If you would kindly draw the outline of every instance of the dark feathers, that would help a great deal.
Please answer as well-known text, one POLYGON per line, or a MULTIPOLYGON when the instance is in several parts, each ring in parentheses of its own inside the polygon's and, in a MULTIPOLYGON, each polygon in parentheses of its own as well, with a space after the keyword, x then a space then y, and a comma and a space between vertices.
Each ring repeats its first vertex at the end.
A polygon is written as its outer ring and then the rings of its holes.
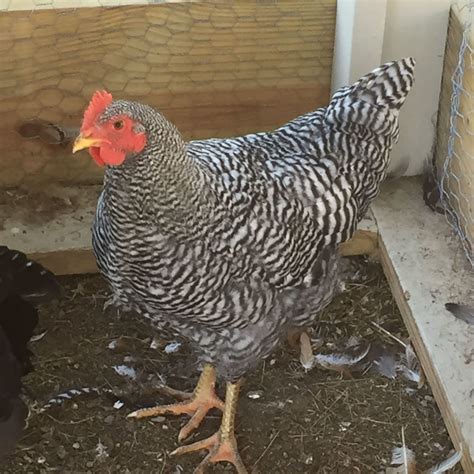
POLYGON ((0 456, 8 454, 14 447, 17 441, 21 436, 28 410, 20 398, 21 386, 21 377, 32 370, 31 353, 28 347, 28 343, 38 322, 38 315, 35 305, 39 303, 48 301, 59 294, 59 286, 53 274, 38 264, 29 260, 23 253, 0 246, 0 456))
POLYGON ((445 308, 453 314, 456 318, 461 320, 471 325, 474 325, 474 307, 468 305, 452 303, 446 303, 445 308))

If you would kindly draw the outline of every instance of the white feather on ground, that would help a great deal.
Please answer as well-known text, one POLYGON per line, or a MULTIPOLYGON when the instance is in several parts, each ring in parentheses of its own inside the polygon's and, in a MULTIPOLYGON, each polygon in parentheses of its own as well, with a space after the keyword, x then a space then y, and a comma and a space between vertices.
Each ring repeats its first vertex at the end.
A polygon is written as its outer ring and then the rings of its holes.
POLYGON ((435 466, 429 469, 425 474, 440 474, 447 471, 451 469, 458 463, 459 463, 462 457, 462 450, 458 452, 456 451, 446 459, 435 466))
POLYGON ((386 468, 386 474, 416 474, 417 471, 416 466, 416 460, 415 453, 411 449, 407 447, 405 441, 404 429, 402 426, 402 446, 393 449, 392 454, 391 467, 386 468))
POLYGON ((408 380, 413 382, 417 384, 418 388, 421 388, 424 384, 424 375, 422 371, 421 366, 417 357, 410 343, 405 347, 405 354, 402 358, 397 368, 398 371, 408 380))
POLYGON ((112 367, 117 374, 124 377, 134 380, 137 378, 137 374, 135 369, 132 367, 126 366, 128 365, 117 365, 112 367))
POLYGON ((349 371, 352 369, 358 369, 357 365, 366 357, 370 349, 370 343, 356 338, 350 338, 347 342, 345 348, 342 350, 325 354, 321 353, 314 355, 314 362, 315 364, 330 370, 341 371, 345 370, 349 371))
MULTIPOLYGON (((402 426, 402 446, 394 448, 392 452, 391 466, 385 469, 385 474, 417 474, 416 459, 414 451, 407 447, 405 441, 404 429, 402 426)), ((453 468, 462 458, 462 450, 452 454, 446 459, 424 472, 424 474, 441 474, 453 468)))

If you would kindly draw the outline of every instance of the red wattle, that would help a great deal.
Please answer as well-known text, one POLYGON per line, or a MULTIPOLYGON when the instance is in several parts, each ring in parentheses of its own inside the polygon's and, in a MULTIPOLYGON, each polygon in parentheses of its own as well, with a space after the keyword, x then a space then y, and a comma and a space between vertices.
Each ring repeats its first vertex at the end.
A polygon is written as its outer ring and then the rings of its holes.
POLYGON ((122 164, 126 156, 124 152, 112 148, 107 146, 102 146, 100 149, 100 157, 106 165, 115 166, 122 164))
POLYGON ((98 165, 102 167, 106 165, 105 164, 100 155, 100 148, 96 147, 90 147, 88 151, 91 156, 98 165))

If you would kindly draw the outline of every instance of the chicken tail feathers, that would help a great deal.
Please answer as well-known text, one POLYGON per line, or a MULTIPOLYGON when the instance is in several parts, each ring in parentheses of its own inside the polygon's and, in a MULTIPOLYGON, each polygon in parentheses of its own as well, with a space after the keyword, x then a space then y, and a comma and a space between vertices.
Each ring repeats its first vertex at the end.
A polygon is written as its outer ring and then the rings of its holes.
POLYGON ((351 86, 343 87, 334 94, 326 112, 326 121, 342 131, 349 133, 361 133, 364 137, 369 131, 378 135, 389 135, 398 134, 398 113, 414 83, 414 76, 415 60, 410 57, 384 64, 363 77, 351 86))
POLYGON ((416 62, 411 56, 400 60, 387 63, 383 65, 364 76, 352 86, 352 90, 350 95, 354 98, 363 100, 370 103, 396 109, 400 109, 404 103, 406 98, 414 83, 414 71, 416 62))

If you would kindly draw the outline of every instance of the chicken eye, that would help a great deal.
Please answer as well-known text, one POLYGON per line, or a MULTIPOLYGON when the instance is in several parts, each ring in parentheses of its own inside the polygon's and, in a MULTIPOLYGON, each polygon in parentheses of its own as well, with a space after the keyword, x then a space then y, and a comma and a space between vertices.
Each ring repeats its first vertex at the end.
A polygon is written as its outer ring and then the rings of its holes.
POLYGON ((123 128, 124 124, 122 120, 118 120, 113 123, 113 125, 114 129, 119 130, 123 128))

